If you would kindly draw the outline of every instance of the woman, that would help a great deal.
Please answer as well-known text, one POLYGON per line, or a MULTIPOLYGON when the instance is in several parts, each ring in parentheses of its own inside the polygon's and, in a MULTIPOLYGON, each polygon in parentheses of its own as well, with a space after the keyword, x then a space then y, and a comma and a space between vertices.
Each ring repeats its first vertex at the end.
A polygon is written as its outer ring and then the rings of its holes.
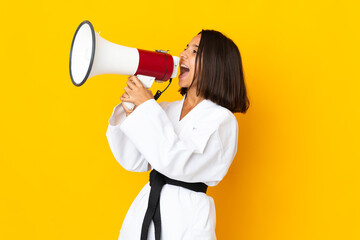
POLYGON ((152 170, 150 182, 145 185, 132 204, 126 216, 120 231, 119 239, 156 239, 170 240, 185 239, 216 239, 215 230, 216 219, 214 202, 212 198, 206 194, 206 186, 216 186, 226 174, 236 153, 238 134, 238 127, 234 112, 246 112, 249 106, 243 75, 240 53, 234 42, 215 30, 203 30, 194 37, 180 55, 180 67, 179 84, 183 100, 174 102, 158 104, 154 99, 151 91, 144 88, 139 80, 134 76, 129 77, 128 85, 120 99, 124 102, 132 102, 137 107, 131 111, 122 104, 116 106, 110 119, 107 134, 110 147, 117 161, 127 170, 137 172, 152 170), (159 201, 155 197, 157 190, 159 201))

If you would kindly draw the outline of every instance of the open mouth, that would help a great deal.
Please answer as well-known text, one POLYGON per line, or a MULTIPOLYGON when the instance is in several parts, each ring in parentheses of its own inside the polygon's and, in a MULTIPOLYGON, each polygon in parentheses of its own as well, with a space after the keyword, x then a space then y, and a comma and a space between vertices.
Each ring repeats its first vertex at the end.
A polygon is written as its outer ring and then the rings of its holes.
POLYGON ((181 64, 180 69, 180 73, 179 78, 185 77, 189 72, 190 71, 189 67, 183 64, 181 64))

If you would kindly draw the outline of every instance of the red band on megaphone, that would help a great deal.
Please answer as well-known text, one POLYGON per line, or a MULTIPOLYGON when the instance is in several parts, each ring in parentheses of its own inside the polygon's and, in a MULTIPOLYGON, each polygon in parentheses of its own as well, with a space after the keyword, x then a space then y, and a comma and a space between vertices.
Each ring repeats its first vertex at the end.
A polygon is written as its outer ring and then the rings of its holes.
POLYGON ((136 75, 141 74, 139 75, 151 76, 155 77, 157 81, 158 80, 167 81, 170 77, 172 75, 174 64, 172 56, 169 54, 144 50, 138 49, 139 55, 139 65, 137 70, 135 74, 136 75))

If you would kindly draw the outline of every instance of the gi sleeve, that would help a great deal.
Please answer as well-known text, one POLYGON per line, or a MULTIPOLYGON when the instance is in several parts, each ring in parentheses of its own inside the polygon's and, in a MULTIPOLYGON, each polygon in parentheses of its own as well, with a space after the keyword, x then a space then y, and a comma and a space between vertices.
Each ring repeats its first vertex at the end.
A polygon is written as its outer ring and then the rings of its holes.
POLYGON ((140 152, 138 151, 136 147, 128 137, 122 132, 120 128, 120 124, 125 120, 126 116, 125 112, 120 104, 115 107, 111 116, 106 134, 110 148, 115 158, 123 168, 129 171, 138 172, 143 172, 147 171, 151 169, 151 167, 140 152))
POLYGON ((236 119, 232 113, 226 110, 216 111, 209 115, 204 115, 199 122, 195 125, 189 136, 185 138, 181 138, 175 133, 173 125, 161 107, 152 99, 138 106, 134 112, 126 118, 120 126, 122 131, 133 143, 154 169, 171 178, 182 181, 189 182, 203 182, 211 186, 216 185, 226 174, 231 164, 236 153, 238 127, 236 119))

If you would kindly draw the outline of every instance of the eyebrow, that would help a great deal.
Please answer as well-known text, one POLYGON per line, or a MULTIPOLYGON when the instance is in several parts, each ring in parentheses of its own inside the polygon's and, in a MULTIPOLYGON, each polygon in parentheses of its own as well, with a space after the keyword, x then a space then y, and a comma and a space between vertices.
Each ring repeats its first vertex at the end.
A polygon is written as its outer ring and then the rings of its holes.
MULTIPOLYGON (((200 46, 193 44, 195 45, 191 45, 197 47, 198 48, 200 46)), ((189 47, 189 45, 188 43, 186 47, 189 47)))

